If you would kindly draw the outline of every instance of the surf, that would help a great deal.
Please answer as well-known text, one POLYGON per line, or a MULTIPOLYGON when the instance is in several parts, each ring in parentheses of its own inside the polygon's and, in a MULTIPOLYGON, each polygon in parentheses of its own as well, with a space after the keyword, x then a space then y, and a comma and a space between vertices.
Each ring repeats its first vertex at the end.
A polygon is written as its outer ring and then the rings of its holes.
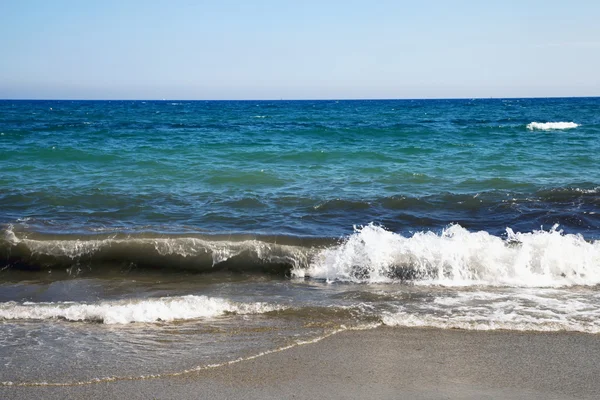
POLYGON ((556 225, 547 230, 540 229, 529 232, 516 232, 507 227, 503 236, 496 236, 484 231, 470 231, 457 224, 450 225, 440 231, 419 231, 409 235, 403 235, 386 229, 382 226, 372 223, 365 226, 356 226, 354 233, 336 240, 320 240, 307 241, 300 238, 288 238, 284 244, 257 238, 250 240, 234 240, 188 237, 159 238, 133 237, 90 239, 38 239, 20 238, 9 227, 0 241, 0 252, 5 268, 37 271, 70 268, 75 271, 85 269, 98 273, 108 266, 158 270, 166 273, 183 270, 204 273, 227 271, 235 273, 257 273, 299 279, 314 279, 328 282, 373 283, 408 282, 415 285, 536 287, 587 286, 600 284, 600 241, 588 241, 580 234, 566 234, 556 225))
POLYGON ((29 302, 19 303, 14 301, 10 302, 0 303, 0 320, 38 320, 59 319, 75 322, 97 322, 105 324, 114 324, 168 322, 179 320, 185 320, 213 318, 229 314, 243 315, 264 313, 284 308, 282 306, 270 305, 262 302, 248 303, 237 303, 226 299, 204 296, 189 295, 146 299, 132 299, 113 301, 105 301, 94 303, 68 302, 53 302, 37 303, 29 302))

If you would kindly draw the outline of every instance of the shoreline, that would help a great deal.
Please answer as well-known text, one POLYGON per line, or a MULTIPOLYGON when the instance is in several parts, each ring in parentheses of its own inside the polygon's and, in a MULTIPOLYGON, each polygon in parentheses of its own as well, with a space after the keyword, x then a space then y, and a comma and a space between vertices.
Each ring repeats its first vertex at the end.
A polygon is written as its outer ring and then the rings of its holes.
POLYGON ((600 365, 600 336, 582 333, 558 332, 468 331, 427 328, 378 327, 370 330, 344 331, 315 342, 285 349, 235 363, 170 377, 97 383, 80 386, 44 387, 0 387, 0 398, 9 399, 43 398, 48 399, 85 398, 171 399, 228 398, 279 399, 284 398, 397 398, 431 399, 442 398, 484 398, 575 399, 596 398, 600 390, 600 381, 596 378, 600 365))

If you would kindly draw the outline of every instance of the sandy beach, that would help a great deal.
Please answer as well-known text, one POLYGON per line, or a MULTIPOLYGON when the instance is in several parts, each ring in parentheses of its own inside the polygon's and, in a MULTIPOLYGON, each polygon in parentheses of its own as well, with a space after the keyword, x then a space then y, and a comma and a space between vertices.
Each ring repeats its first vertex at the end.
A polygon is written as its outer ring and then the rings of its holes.
POLYGON ((596 399, 600 393, 600 380, 596 377, 599 370, 600 338, 595 335, 571 333, 542 333, 485 332, 427 329, 378 328, 374 330, 341 332, 316 343, 303 345, 234 364, 175 377, 125 381, 61 387, 4 387, 0 389, 0 399, 124 398, 133 399, 194 399, 243 398, 248 399, 349 398, 476 399, 596 399))

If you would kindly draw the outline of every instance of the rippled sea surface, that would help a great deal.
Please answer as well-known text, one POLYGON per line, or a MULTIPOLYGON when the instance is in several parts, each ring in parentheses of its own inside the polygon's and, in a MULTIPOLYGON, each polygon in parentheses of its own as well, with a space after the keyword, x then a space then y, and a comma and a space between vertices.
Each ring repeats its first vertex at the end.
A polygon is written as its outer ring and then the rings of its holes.
POLYGON ((175 373, 252 356, 323 337, 341 330, 385 325, 402 327, 423 326, 452 329, 600 332, 600 98, 532 99, 305 101, 0 101, 0 362, 0 381, 5 384, 60 383, 175 373))

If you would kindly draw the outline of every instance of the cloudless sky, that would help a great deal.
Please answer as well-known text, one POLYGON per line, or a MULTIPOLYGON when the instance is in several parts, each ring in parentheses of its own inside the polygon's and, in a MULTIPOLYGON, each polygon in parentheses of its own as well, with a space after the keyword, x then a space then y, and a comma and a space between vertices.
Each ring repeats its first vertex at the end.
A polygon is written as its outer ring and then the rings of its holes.
POLYGON ((234 0, 0 0, 0 98, 95 99, 265 99, 491 97, 600 96, 600 0, 389 0, 256 0, 250 1, 234 0))

